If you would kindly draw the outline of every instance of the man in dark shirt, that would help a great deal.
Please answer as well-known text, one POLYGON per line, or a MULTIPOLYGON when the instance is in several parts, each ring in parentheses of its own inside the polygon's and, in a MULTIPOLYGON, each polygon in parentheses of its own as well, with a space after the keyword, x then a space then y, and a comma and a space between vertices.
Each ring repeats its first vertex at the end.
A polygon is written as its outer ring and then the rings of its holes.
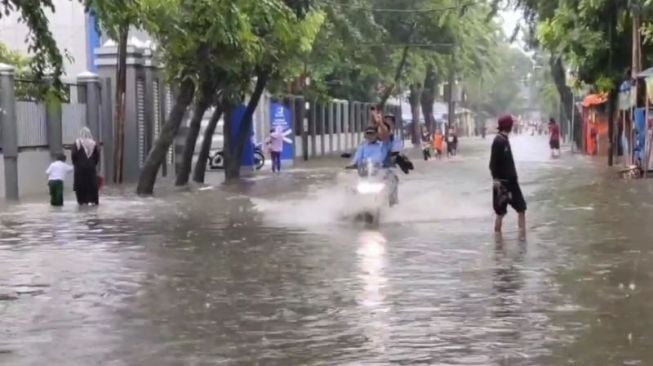
POLYGON ((560 157, 560 137, 561 139, 560 127, 557 123, 554 118, 550 118, 549 123, 549 130, 550 138, 549 143, 551 151, 551 158, 560 157))
POLYGON ((524 238, 525 232, 525 214, 527 206, 519 185, 517 173, 508 136, 512 130, 513 122, 512 117, 508 115, 499 119, 498 133, 494 140, 492 146, 490 162, 490 170, 494 182, 493 197, 493 207, 496 214, 495 229, 495 233, 501 233, 503 218, 507 213, 507 206, 510 205, 519 215, 519 224, 520 236, 524 238))

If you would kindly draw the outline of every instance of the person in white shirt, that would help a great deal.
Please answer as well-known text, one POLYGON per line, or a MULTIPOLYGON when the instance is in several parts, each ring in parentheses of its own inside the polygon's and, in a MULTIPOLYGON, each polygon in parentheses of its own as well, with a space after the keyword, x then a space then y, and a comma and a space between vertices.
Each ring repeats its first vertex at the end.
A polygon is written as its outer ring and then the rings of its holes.
POLYGON ((59 154, 54 162, 50 164, 46 171, 48 178, 48 183, 51 202, 51 206, 63 206, 64 186, 64 180, 67 174, 73 171, 73 167, 65 163, 67 157, 63 154, 59 154))
POLYGON ((272 163, 272 172, 281 172, 281 155, 283 151, 283 147, 284 141, 283 142, 284 135, 280 127, 277 127, 270 130, 270 134, 268 138, 267 143, 270 152, 272 163))

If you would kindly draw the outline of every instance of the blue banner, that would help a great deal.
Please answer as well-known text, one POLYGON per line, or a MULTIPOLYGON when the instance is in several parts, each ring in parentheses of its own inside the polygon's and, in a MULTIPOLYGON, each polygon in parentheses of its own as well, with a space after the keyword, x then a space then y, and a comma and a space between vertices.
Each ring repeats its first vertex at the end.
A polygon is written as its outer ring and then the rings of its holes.
POLYGON ((292 111, 288 107, 281 103, 270 102, 270 125, 272 130, 279 129, 284 133, 284 139, 283 150, 281 156, 281 160, 291 161, 294 160, 294 137, 292 111))
MULTIPOLYGON (((238 139, 238 135, 241 123, 244 123, 243 118, 246 108, 243 104, 234 108, 231 113, 231 131, 230 136, 232 144, 233 147, 238 139)), ((252 124, 250 122, 249 131, 249 138, 245 142, 241 159, 241 167, 254 167, 254 143, 252 142, 253 132, 252 124)))

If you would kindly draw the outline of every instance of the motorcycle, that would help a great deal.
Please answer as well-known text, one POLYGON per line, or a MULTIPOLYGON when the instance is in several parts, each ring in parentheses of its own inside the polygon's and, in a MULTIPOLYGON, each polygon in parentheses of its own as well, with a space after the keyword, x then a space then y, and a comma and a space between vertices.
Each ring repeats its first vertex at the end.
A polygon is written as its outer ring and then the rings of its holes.
MULTIPOLYGON (((224 169, 224 155, 222 150, 218 150, 212 155, 209 160, 209 168, 212 170, 219 170, 224 169)), ((265 157, 263 151, 262 144, 256 144, 254 151, 254 163, 256 170, 261 170, 265 164, 265 157)))
POLYGON ((385 169, 368 161, 364 164, 355 168, 357 171, 357 179, 355 184, 349 186, 348 191, 348 197, 347 201, 351 210, 348 216, 357 222, 363 222, 370 225, 378 225, 383 210, 398 204, 398 178, 392 169, 385 169))

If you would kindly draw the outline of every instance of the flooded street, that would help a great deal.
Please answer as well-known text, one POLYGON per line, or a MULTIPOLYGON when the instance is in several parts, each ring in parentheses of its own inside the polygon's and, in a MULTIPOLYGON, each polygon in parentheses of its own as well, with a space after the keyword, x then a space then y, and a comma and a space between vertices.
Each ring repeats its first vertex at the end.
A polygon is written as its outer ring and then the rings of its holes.
POLYGON ((205 190, 146 199, 109 193, 98 209, 77 209, 70 197, 62 211, 40 202, 2 208, 0 222, 0 365, 469 365, 653 365, 653 245, 653 181, 620 181, 604 166, 606 162, 566 153, 561 160, 550 160, 546 137, 515 137, 513 148, 528 208, 528 241, 518 242, 516 215, 510 211, 503 240, 496 241, 492 232, 491 183, 487 166, 491 140, 461 140, 461 156, 449 161, 416 161, 416 171, 400 178, 400 204, 384 217, 380 229, 369 231, 338 219, 346 201, 334 178, 347 161, 340 159, 302 166, 276 177, 266 174, 237 188, 205 190))

